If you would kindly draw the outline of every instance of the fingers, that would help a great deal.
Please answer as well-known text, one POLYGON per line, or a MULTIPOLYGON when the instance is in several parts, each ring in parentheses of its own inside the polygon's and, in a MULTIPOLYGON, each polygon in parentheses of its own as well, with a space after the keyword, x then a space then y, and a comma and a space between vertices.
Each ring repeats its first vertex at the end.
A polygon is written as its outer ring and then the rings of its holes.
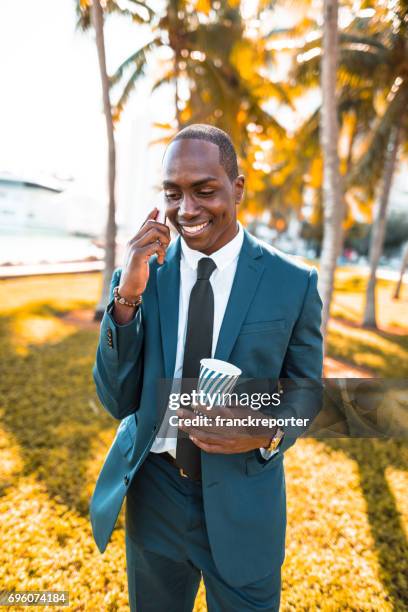
MULTIPOLYGON (((185 411, 177 410, 176 414, 178 415, 179 419, 179 428, 187 433, 191 433, 193 430, 197 430, 193 426, 184 424, 184 419, 191 419, 193 415, 189 411, 185 411)), ((207 423, 200 424, 200 431, 217 433, 219 430, 214 421, 210 420, 210 417, 208 417, 207 423)))
POLYGON ((157 254, 159 264, 163 264, 165 260, 166 252, 166 248, 160 244, 156 241, 153 242, 143 247, 138 251, 143 254, 144 261, 147 261, 152 255, 157 254))
POLYGON ((136 234, 128 241, 128 245, 132 245, 148 232, 149 232, 151 228, 155 228, 159 231, 161 230, 163 233, 163 238, 167 237, 168 242, 170 242, 170 231, 168 227, 165 223, 161 223, 157 220, 159 216, 159 209, 155 206, 149 213, 145 220, 136 234))
POLYGON ((155 219, 148 219, 145 223, 143 227, 147 229, 151 229, 149 228, 154 227, 161 229, 170 239, 170 230, 168 226, 163 222, 163 223, 158 220, 159 216, 155 219))
POLYGON ((170 235, 170 230, 168 226, 164 223, 162 223, 159 221, 155 219, 147 219, 142 228, 147 230, 151 228, 152 227, 156 227, 162 229, 169 237, 170 235))
MULTIPOLYGON (((176 413, 179 418, 179 428, 189 434, 196 435, 196 433, 210 433, 214 435, 217 440, 230 438, 237 439, 247 438, 272 437, 274 432, 269 425, 256 422, 252 423, 247 421, 247 412, 243 410, 241 415, 236 409, 235 412, 225 407, 217 407, 217 410, 207 410, 200 404, 200 410, 195 409, 192 414, 191 410, 179 408, 176 413)), ((251 415, 249 416, 253 417, 253 410, 251 415)))
POLYGON ((248 434, 246 433, 245 428, 235 427, 229 427, 224 424, 213 419, 208 414, 204 415, 206 419, 201 419, 199 425, 191 420, 194 416, 191 411, 179 409, 175 412, 179 418, 178 427, 185 432, 194 436, 197 435, 199 436, 208 434, 208 443, 212 440, 217 441, 230 438, 232 435, 234 438, 241 437, 247 437, 248 434))
POLYGON ((149 213, 146 218, 144 222, 142 223, 142 227, 150 220, 155 220, 157 217, 159 210, 157 207, 154 207, 149 213))
POLYGON ((157 241, 160 245, 164 245, 165 249, 170 243, 170 231, 168 227, 153 220, 150 218, 136 235, 128 241, 127 245, 129 249, 140 248, 152 242, 157 241))
POLYGON ((228 407, 224 406, 216 405, 211 408, 207 405, 198 403, 199 404, 194 404, 193 408, 193 412, 199 415, 207 416, 210 418, 215 414, 223 419, 232 418, 237 415, 228 407))
POLYGON ((157 232, 159 238, 160 235, 162 241, 170 242, 170 232, 169 228, 165 225, 157 222, 155 220, 149 219, 141 228, 136 235, 132 236, 128 241, 128 245, 132 246, 140 241, 147 234, 153 230, 157 232))
POLYGON ((196 414, 208 416, 211 418, 214 412, 213 408, 210 407, 205 404, 201 403, 197 402, 199 403, 192 403, 191 407, 194 413, 196 414))
POLYGON ((138 234, 128 241, 127 246, 130 257, 141 255, 146 262, 152 254, 157 254, 159 264, 161 265, 165 262, 166 250, 170 242, 170 232, 166 225, 156 223, 153 219, 148 219, 143 227, 138 233, 138 234))
POLYGON ((213 442, 209 441, 202 436, 195 435, 191 435, 190 438, 193 443, 198 447, 204 451, 209 453, 228 454, 237 453, 235 440, 222 439, 224 440, 218 440, 218 442, 213 442))
POLYGON ((170 241, 169 237, 157 228, 151 228, 141 239, 134 243, 134 247, 145 253, 145 262, 152 254, 157 254, 159 264, 161 265, 165 262, 166 251, 170 241))
MULTIPOLYGON (((189 427, 187 428, 183 427, 179 427, 188 434, 190 438, 195 438, 209 444, 221 444, 221 437, 215 433, 207 430, 203 430, 202 428, 194 427, 189 427)), ((227 440, 224 437, 223 440, 227 440)))
POLYGON ((160 241, 160 244, 166 248, 170 242, 170 235, 159 227, 155 226, 146 229, 145 233, 141 236, 136 236, 130 243, 131 245, 139 248, 156 241, 160 241))

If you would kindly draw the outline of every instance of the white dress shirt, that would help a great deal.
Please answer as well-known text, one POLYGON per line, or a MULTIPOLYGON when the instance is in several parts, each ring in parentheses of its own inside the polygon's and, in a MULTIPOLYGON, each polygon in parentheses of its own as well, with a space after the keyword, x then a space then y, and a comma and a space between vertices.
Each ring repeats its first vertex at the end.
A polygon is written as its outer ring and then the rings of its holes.
MULTIPOLYGON (((210 256, 215 263, 217 267, 211 275, 210 280, 214 295, 214 315, 212 348, 211 357, 214 356, 220 330, 232 287, 240 251, 243 243, 244 235, 242 226, 238 221, 238 232, 232 240, 210 256)), ((182 377, 183 361, 187 327, 187 321, 190 293, 197 279, 197 266, 200 259, 208 256, 196 250, 189 248, 183 238, 181 238, 179 312, 176 356, 174 373, 173 378, 179 382, 182 377)), ((176 456, 177 434, 177 428, 169 425, 168 416, 175 413, 168 410, 162 426, 151 448, 151 452, 157 453, 168 452, 174 457, 176 456)), ((272 454, 261 449, 264 458, 269 458, 272 454)), ((171 392, 180 391, 174 387, 171 392)))

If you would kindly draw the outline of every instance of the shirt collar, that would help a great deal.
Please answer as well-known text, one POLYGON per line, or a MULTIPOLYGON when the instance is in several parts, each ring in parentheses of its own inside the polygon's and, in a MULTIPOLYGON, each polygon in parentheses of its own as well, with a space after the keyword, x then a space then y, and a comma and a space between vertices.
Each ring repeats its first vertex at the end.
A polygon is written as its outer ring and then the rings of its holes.
MULTIPOLYGON (((215 252, 211 254, 211 257, 220 271, 224 269, 238 257, 243 243, 244 235, 243 229, 241 223, 237 220, 238 232, 232 240, 215 252)), ((194 270, 197 269, 198 262, 202 257, 209 257, 201 252, 190 248, 188 246, 183 238, 181 238, 181 251, 182 259, 188 266, 194 270)))

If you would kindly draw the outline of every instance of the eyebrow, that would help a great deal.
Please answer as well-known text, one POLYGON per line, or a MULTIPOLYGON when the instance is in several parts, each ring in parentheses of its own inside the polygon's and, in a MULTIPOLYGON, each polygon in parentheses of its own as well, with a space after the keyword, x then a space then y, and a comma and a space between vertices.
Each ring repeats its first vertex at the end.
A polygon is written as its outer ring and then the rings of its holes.
MULTIPOLYGON (((190 186, 192 187, 196 187, 204 184, 211 181, 215 181, 219 180, 215 177, 211 176, 208 176, 204 178, 193 182, 190 186)), ((170 181, 163 181, 163 187, 164 189, 169 188, 178 188, 179 186, 178 184, 170 181)))

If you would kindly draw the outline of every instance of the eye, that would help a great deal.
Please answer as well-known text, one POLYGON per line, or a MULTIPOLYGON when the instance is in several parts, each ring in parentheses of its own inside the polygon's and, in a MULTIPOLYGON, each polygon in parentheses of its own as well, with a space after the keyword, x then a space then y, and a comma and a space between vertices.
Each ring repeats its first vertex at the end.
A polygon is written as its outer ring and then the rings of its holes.
POLYGON ((198 193, 199 196, 202 197, 208 197, 214 194, 216 192, 213 190, 200 190, 198 193))
POLYGON ((164 194, 166 195, 165 196, 168 201, 177 201, 182 196, 178 193, 176 192, 168 192, 164 194))

